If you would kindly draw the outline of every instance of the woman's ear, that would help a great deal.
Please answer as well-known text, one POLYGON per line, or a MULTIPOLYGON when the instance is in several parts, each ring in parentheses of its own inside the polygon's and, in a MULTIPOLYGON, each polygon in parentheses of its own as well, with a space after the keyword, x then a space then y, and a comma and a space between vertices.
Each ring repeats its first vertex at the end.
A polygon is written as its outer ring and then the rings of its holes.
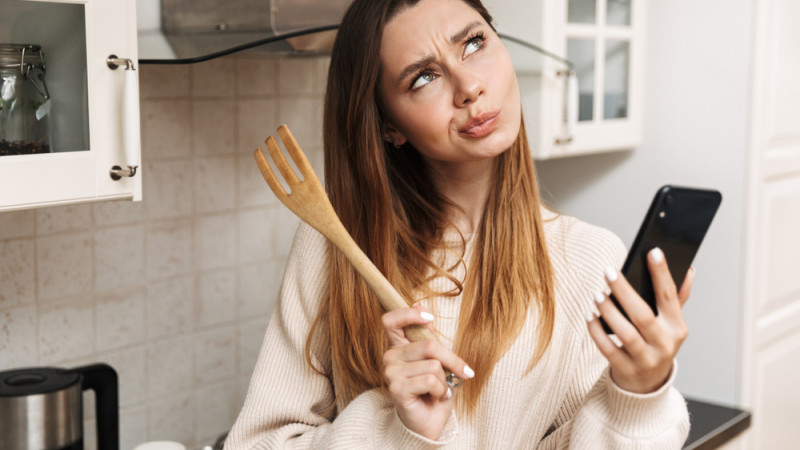
POLYGON ((384 124, 382 127, 382 136, 384 140, 389 143, 394 145, 395 148, 398 148, 406 143, 407 139, 404 134, 392 125, 384 122, 384 124))

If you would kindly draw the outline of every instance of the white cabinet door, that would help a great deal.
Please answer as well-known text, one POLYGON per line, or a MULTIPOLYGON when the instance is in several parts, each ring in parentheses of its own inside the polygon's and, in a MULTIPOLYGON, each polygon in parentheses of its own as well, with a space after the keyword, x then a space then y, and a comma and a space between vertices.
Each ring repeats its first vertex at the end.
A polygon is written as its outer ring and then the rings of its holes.
POLYGON ((60 0, 38 1, 0 0, 0 8, 3 12, 0 22, 0 42, 31 43, 41 45, 47 66, 46 79, 53 102, 52 117, 53 128, 52 153, 0 156, 0 211, 117 198, 141 199, 142 185, 141 167, 134 176, 113 180, 110 175, 111 166, 126 167, 123 121, 123 95, 126 78, 135 104, 128 122, 130 136, 138 140, 138 81, 135 76, 126 77, 124 68, 110 69, 106 61, 111 54, 137 61, 135 0, 60 0))
POLYGON ((746 252, 744 260, 744 325, 742 369, 742 396, 745 406, 753 411, 753 422, 744 447, 756 449, 800 449, 800 411, 797 407, 800 397, 796 382, 800 376, 800 263, 797 257, 800 247, 800 150, 800 91, 797 81, 800 76, 800 30, 797 19, 800 15, 800 4, 795 0, 765 0, 754 3, 754 21, 752 69, 751 76, 750 149, 746 165, 748 172, 746 226, 746 252))

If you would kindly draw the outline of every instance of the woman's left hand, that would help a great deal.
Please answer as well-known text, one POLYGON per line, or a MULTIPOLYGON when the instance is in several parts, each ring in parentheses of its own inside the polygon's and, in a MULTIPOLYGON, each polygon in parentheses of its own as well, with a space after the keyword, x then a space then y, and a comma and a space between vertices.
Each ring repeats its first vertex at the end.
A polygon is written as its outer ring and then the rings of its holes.
POLYGON ((659 315, 654 315, 651 309, 618 271, 611 269, 606 269, 606 279, 612 292, 629 317, 629 322, 606 295, 597 292, 595 299, 599 312, 621 343, 621 348, 609 338, 599 320, 587 314, 589 332, 601 352, 609 361, 612 379, 620 388, 637 393, 649 393, 658 390, 669 378, 675 356, 689 333, 682 315, 682 308, 688 299, 694 276, 694 268, 689 270, 680 291, 677 290, 661 250, 657 248, 650 251, 647 258, 656 298, 659 315))

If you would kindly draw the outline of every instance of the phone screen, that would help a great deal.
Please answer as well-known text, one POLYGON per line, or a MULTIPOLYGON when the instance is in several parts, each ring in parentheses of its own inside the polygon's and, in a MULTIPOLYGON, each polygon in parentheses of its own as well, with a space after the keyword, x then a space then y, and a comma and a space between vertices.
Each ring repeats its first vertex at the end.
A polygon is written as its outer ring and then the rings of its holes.
MULTIPOLYGON (((694 188, 670 186, 659 188, 632 245, 621 272, 638 293, 648 304, 656 315, 658 314, 653 286, 647 263, 647 254, 653 247, 659 247, 663 251, 673 279, 679 290, 720 204, 722 196, 718 191, 694 188)), ((612 294, 612 299, 623 314, 627 317, 624 310, 612 294)), ((607 333, 612 332, 603 320, 603 325, 607 333)))

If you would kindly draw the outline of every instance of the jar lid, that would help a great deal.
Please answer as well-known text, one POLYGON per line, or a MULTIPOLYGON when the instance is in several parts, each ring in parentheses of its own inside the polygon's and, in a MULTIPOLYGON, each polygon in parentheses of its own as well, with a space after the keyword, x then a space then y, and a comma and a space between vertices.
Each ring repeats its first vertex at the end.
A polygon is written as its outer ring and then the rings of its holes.
POLYGON ((25 75, 32 68, 36 68, 41 70, 45 69, 44 57, 40 45, 32 44, 12 44, 0 43, 0 69, 5 69, 20 68, 25 75))

